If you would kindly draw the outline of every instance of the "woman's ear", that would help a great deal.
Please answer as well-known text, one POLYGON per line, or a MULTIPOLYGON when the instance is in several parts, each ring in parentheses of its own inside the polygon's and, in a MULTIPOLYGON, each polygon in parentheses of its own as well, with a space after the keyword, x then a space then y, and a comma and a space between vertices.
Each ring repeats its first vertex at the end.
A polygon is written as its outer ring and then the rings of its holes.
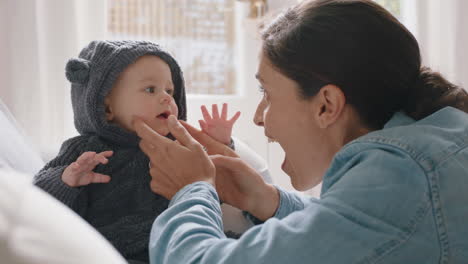
POLYGON ((344 94, 338 86, 331 84, 322 87, 316 96, 317 98, 317 107, 315 112, 316 119, 318 124, 320 128, 326 128, 335 123, 340 116, 342 115, 344 107, 346 103, 346 99, 344 94))
POLYGON ((109 97, 105 97, 104 103, 105 105, 105 110, 106 120, 108 121, 112 121, 114 119, 114 115, 112 109, 111 102, 110 104, 110 99, 109 97))

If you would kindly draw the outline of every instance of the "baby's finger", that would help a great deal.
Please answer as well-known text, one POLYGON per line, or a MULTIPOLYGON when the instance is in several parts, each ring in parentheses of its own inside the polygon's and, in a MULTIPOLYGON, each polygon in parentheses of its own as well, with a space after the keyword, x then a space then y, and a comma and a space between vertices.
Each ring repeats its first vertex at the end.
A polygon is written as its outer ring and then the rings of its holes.
POLYGON ((113 155, 113 151, 111 150, 107 151, 105 151, 98 153, 101 155, 102 155, 107 158, 112 156, 113 155))
POLYGON ((93 173, 91 177, 91 183, 108 183, 111 179, 111 177, 110 176, 98 173, 93 173))
POLYGON ((79 171, 81 167, 78 162, 74 162, 69 165, 72 171, 74 172, 79 171))
POLYGON ((96 165, 100 163, 102 164, 106 164, 108 163, 108 159, 102 155, 96 155, 95 160, 96 163, 97 161, 96 165))
POLYGON ((218 108, 217 104, 212 104, 212 113, 213 119, 219 119, 219 115, 218 108))
POLYGON ((229 123, 233 124, 237 121, 240 116, 241 112, 239 110, 229 121, 229 123))
POLYGON ((227 103, 223 103, 221 117, 222 120, 226 120, 227 118, 227 112, 228 110, 227 103))
POLYGON ((96 154, 95 152, 85 152, 79 156, 76 162, 80 164, 81 165, 87 164, 90 160, 92 160, 96 154))
POLYGON ((203 131, 207 131, 207 125, 205 121, 201 120, 199 120, 200 127, 202 130, 203 131))
POLYGON ((94 165, 94 160, 96 156, 96 153, 94 152, 85 152, 78 158, 76 162, 80 165, 80 171, 84 171, 91 170, 94 168, 95 164, 94 165))
POLYGON ((89 172, 89 169, 87 165, 85 164, 81 164, 77 162, 72 162, 74 163, 70 164, 71 170, 72 173, 76 175, 89 172))
POLYGON ((202 113, 203 117, 206 122, 210 122, 212 118, 211 117, 205 105, 202 105, 201 108, 202 113))

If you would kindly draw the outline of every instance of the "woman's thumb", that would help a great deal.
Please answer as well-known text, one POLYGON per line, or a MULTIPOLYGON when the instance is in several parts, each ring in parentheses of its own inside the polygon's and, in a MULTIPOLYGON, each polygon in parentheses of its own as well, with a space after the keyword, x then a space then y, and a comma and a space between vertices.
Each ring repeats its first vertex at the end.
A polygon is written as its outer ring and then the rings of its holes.
POLYGON ((222 155, 211 155, 210 158, 214 165, 218 168, 234 169, 239 166, 239 162, 243 162, 239 159, 241 158, 234 157, 230 157, 222 155))

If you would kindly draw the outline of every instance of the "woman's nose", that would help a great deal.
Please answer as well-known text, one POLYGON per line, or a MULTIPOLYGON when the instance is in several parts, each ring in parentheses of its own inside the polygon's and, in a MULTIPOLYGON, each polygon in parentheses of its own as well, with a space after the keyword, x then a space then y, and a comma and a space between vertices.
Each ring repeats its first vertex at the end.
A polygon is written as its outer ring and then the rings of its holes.
POLYGON ((263 118, 264 112, 264 100, 262 100, 257 107, 256 111, 254 115, 253 122, 258 126, 262 126, 263 128, 264 124, 263 118))

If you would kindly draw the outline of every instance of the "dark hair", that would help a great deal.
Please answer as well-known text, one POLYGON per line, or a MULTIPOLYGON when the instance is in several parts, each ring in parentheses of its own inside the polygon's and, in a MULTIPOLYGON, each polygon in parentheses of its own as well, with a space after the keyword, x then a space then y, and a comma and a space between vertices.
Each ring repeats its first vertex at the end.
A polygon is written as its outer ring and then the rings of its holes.
POLYGON ((468 112, 468 94, 462 89, 445 80, 441 75, 421 66, 420 50, 416 39, 398 20, 382 7, 370 0, 319 0, 315 1, 305 1, 289 9, 274 19, 262 32, 263 52, 276 68, 285 75, 299 84, 302 98, 311 98, 326 84, 336 84, 346 96, 346 102, 353 106, 369 128, 380 129, 392 116, 395 112, 402 110, 414 119, 419 120, 446 106, 452 106, 468 112))

